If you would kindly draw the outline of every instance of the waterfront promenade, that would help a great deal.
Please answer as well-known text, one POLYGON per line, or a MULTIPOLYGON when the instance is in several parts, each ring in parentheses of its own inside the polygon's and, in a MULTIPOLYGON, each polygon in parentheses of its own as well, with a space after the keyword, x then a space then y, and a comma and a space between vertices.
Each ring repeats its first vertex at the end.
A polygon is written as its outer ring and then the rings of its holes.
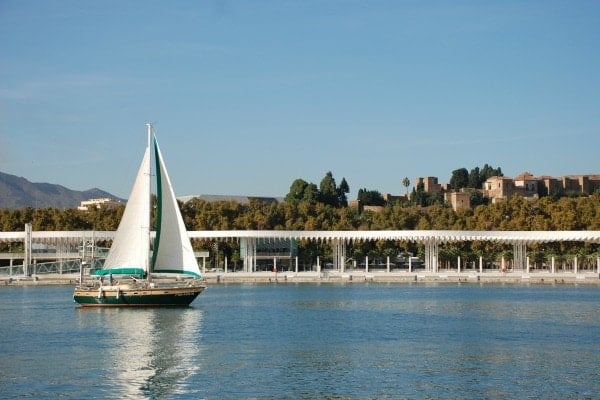
MULTIPOLYGON (((208 267, 214 264, 209 257, 214 257, 213 249, 195 252, 208 283, 287 282, 473 282, 542 283, 593 283, 600 279, 600 257, 597 252, 587 256, 569 255, 548 255, 542 263, 529 258, 528 246, 532 244, 566 242, 583 246, 597 246, 600 242, 600 231, 439 231, 433 230, 397 231, 188 231, 190 238, 215 244, 224 241, 238 245, 242 264, 231 268, 226 258, 219 268, 208 267), (366 255, 364 259, 352 260, 348 253, 353 243, 379 240, 412 243, 422 248, 424 256, 417 264, 396 264, 390 257, 380 258, 376 264, 366 255), (497 243, 507 248, 509 255, 496 259, 487 259, 484 254, 474 261, 458 256, 453 260, 441 262, 439 249, 455 243, 475 241, 497 243), (282 242, 311 241, 330 248, 328 259, 313 258, 303 265, 298 255, 261 253, 265 245, 282 242)), ((99 247, 98 243, 110 243, 115 233, 110 231, 32 231, 30 224, 21 232, 0 232, 0 241, 13 246, 13 250, 0 255, 10 265, 0 268, 0 284, 67 284, 77 282, 82 263, 86 272, 91 268, 101 267, 107 249, 99 247)))
MULTIPOLYGON (((444 271, 433 273, 423 271, 414 273, 402 272, 387 272, 383 271, 366 273, 365 271, 351 271, 344 273, 336 271, 327 271, 319 273, 310 272, 229 272, 225 273, 208 272, 203 275, 208 285, 229 284, 297 284, 302 283, 347 284, 375 283, 388 284, 425 284, 440 283, 457 284, 461 283, 468 284, 571 284, 600 285, 600 275, 596 272, 581 272, 576 274, 572 272, 554 272, 541 271, 526 273, 521 271, 511 272, 485 271, 481 273, 474 271, 466 271, 459 273, 455 271, 444 271)), ((15 286, 76 285, 80 276, 77 272, 66 274, 43 274, 32 276, 0 276, 0 287, 15 286)))

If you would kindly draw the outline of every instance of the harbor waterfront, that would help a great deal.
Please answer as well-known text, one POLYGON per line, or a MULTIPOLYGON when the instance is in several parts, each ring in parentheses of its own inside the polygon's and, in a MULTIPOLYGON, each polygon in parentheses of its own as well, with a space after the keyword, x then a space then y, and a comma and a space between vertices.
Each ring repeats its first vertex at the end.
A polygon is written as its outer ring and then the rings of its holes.
MULTIPOLYGON (((548 255, 544 263, 531 261, 527 253, 527 245, 534 243, 565 242, 597 245, 600 241, 600 231, 404 231, 188 231, 189 238, 232 241, 239 243, 243 266, 228 265, 227 257, 218 269, 212 262, 207 266, 208 251, 196 251, 196 257, 201 260, 201 272, 207 284, 234 283, 358 283, 362 282, 385 283, 485 283, 546 284, 600 284, 600 257, 597 252, 585 257, 574 255, 548 255), (412 257, 401 267, 391 262, 390 257, 372 265, 367 256, 359 265, 356 259, 349 265, 345 247, 353 242, 370 240, 402 240, 416 243, 425 247, 425 260, 411 264, 412 257), (439 263, 440 246, 465 241, 483 241, 498 242, 513 248, 512 255, 498 260, 488 260, 481 255, 477 261, 458 258, 452 263, 439 263), (259 252, 261 246, 293 240, 305 240, 316 241, 332 248, 332 256, 327 263, 317 257, 300 269, 297 255, 259 252)), ((114 231, 33 231, 28 224, 23 232, 0 232, 0 241, 19 244, 23 243, 24 252, 0 253, 0 259, 9 260, 9 266, 0 267, 0 286, 15 286, 63 284, 73 285, 88 275, 93 268, 101 268, 107 253, 95 243, 113 239, 114 231)))
MULTIPOLYGON (((480 273, 472 271, 459 273, 452 271, 434 273, 378 272, 351 271, 343 274, 335 271, 326 271, 318 274, 314 272, 255 272, 251 273, 237 272, 208 272, 204 274, 205 283, 213 285, 231 283, 282 283, 346 283, 350 284, 369 283, 408 284, 415 283, 464 283, 487 284, 559 284, 600 285, 600 275, 595 272, 588 272, 575 274, 571 272, 559 273, 537 272, 528 273, 518 272, 488 272, 480 273)), ((79 273, 68 274, 44 274, 27 277, 23 276, 7 277, 0 277, 0 286, 34 286, 57 285, 75 285, 79 279, 79 273)))
POLYGON ((435 398, 444 399, 538 398, 551 399, 596 399, 600 390, 597 369, 600 358, 600 289, 595 285, 524 285, 433 283, 397 285, 367 282, 363 284, 212 284, 188 308, 90 309, 76 306, 71 299, 72 287, 59 285, 11 286, 0 288, 0 390, 4 399, 28 398, 167 399, 301 399, 326 398, 361 399, 435 398))
MULTIPOLYGON (((324 277, 354 278, 364 272, 365 277, 380 276, 379 272, 386 272, 389 280, 397 274, 415 278, 434 276, 485 277, 488 273, 517 274, 526 279, 540 273, 550 273, 553 277, 564 273, 566 278, 584 276, 594 273, 600 274, 600 254, 597 249, 600 239, 600 231, 450 231, 438 230, 362 231, 310 231, 236 230, 232 231, 187 231, 188 238, 212 243, 210 250, 195 250, 195 256, 200 262, 202 275, 211 272, 231 272, 257 273, 271 271, 286 272, 285 277, 308 277, 313 280, 312 273, 320 280, 324 277), (352 244, 367 241, 385 241, 410 243, 422 253, 418 258, 399 250, 394 259, 388 254, 365 255, 353 258, 348 252, 352 244), (443 247, 465 242, 489 242, 503 247, 505 251, 494 256, 483 254, 456 254, 454 258, 442 257, 443 247), (569 254, 535 252, 531 258, 527 247, 546 243, 567 243, 576 250, 586 248, 585 252, 574 251, 569 254), (327 258, 313 254, 299 258, 296 241, 312 242, 328 249, 327 258), (226 256, 219 257, 219 241, 234 243, 237 247, 239 266, 226 256)), ((45 273, 70 273, 79 271, 84 262, 87 270, 101 268, 107 251, 99 245, 114 240, 114 231, 33 231, 30 223, 26 224, 24 232, 0 232, 0 241, 19 250, 0 253, 0 258, 5 266, 0 267, 0 277, 39 275, 45 273)), ((252 279, 261 279, 259 275, 252 279)))

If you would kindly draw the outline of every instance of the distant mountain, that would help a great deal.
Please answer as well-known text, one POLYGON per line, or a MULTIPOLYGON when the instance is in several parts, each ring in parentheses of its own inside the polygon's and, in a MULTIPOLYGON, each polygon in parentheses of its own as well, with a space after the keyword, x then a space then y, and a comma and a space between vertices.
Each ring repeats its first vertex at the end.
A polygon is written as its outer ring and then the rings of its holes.
POLYGON ((117 200, 121 200, 109 193, 96 188, 83 191, 72 190, 60 185, 47 183, 33 183, 24 178, 0 172, 0 209, 12 209, 28 207, 27 206, 45 208, 43 207, 60 208, 74 208, 78 206, 81 201, 96 198, 111 198, 117 200))
POLYGON ((230 201, 236 202, 242 204, 247 204, 254 200, 261 202, 272 203, 280 203, 284 201, 283 197, 250 196, 230 195, 212 195, 202 194, 200 195, 193 195, 177 197, 177 201, 178 200, 185 203, 195 198, 197 198, 207 202, 230 201))

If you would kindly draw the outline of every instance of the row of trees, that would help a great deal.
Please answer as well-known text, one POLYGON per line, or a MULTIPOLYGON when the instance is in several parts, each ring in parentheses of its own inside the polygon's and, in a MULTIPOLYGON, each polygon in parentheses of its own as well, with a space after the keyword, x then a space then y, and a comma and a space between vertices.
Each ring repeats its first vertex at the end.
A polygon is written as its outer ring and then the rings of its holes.
MULTIPOLYGON (((277 230, 379 230, 400 229, 492 230, 600 230, 600 194, 584 197, 565 197, 557 199, 546 197, 532 201, 515 195, 507 201, 455 211, 445 204, 437 204, 426 208, 415 206, 407 207, 397 204, 387 204, 380 212, 360 211, 356 208, 338 208, 319 202, 306 201, 273 203, 255 201, 245 204, 229 201, 208 202, 195 198, 181 205, 182 214, 188 230, 270 229, 277 230)), ((32 222, 34 230, 116 230, 123 211, 123 207, 94 209, 87 211, 79 211, 75 209, 29 208, 13 210, 0 209, 0 231, 21 231, 25 223, 32 222)))

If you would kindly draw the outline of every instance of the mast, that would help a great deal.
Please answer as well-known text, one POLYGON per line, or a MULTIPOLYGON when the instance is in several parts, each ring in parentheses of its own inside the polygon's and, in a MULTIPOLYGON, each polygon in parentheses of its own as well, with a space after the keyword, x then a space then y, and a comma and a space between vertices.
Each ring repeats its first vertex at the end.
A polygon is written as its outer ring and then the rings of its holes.
MULTIPOLYGON (((148 165, 147 175, 149 192, 148 203, 148 211, 145 222, 147 227, 147 241, 148 245, 144 260, 145 260, 145 268, 146 272, 147 280, 150 280, 150 260, 151 226, 152 198, 152 192, 151 188, 152 178, 152 173, 151 162, 149 162, 148 165)), ((152 134, 153 128, 151 123, 147 123, 147 148, 150 153, 150 158, 152 153, 151 151, 152 134)))

